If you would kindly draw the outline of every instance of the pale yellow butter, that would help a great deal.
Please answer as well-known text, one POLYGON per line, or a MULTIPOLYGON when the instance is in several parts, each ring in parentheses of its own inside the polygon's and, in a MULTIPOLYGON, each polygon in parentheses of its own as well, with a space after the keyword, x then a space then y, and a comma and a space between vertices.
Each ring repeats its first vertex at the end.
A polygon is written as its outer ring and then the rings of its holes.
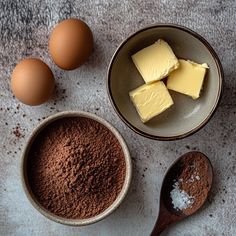
POLYGON ((173 101, 165 85, 162 81, 160 81, 150 84, 145 84, 130 92, 129 94, 132 101, 142 121, 142 122, 146 122, 155 116, 161 113, 171 106, 173 103, 173 101))
POLYGON ((174 71, 168 76, 167 83, 167 88, 186 95, 190 96, 194 99, 195 99, 199 98, 205 75, 207 67, 209 66, 205 63, 203 64, 198 64, 194 62, 180 59, 179 61, 180 65, 178 69, 174 71))
POLYGON ((179 65, 178 60, 172 50, 168 43, 161 39, 158 40, 158 41, 151 45, 139 51, 131 57, 135 65, 146 83, 152 83, 152 82, 160 80, 166 77, 172 71, 178 68, 179 65))

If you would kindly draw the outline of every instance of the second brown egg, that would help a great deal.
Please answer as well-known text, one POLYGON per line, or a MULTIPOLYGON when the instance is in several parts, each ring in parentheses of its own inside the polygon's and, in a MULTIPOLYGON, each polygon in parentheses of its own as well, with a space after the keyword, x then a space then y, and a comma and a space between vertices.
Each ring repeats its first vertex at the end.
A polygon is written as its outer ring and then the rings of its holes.
POLYGON ((70 70, 75 69, 84 63, 88 58, 92 52, 93 48, 93 37, 92 33, 90 29, 86 23, 78 19, 68 19, 59 23, 53 30, 50 36, 49 43, 49 47, 50 53, 55 63, 61 68, 66 70, 70 70))
POLYGON ((12 73, 11 80, 11 87, 12 91, 16 98, 25 104, 33 106, 39 105, 47 101, 52 96, 55 85, 54 77, 52 72, 50 68, 42 60, 34 58, 28 58, 19 62, 14 69, 12 73))

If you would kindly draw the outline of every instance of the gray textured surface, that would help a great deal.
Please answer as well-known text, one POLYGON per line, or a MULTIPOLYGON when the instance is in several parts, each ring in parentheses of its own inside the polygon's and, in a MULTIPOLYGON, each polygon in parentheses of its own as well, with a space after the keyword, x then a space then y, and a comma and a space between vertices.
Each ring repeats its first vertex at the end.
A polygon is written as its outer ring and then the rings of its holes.
POLYGON ((235 148, 236 140, 236 114, 236 76, 235 64, 236 60, 236 14, 236 0, 222 1, 167 0, 157 1, 126 0, 95 1, 43 0, 39 1, 13 0, 6 1, 0 0, 0 141, 0 235, 17 235, 21 236, 36 235, 115 235, 148 235, 152 228, 157 215, 160 186, 164 172, 171 163, 180 155, 189 150, 199 150, 208 155, 212 162, 215 172, 215 177, 213 189, 210 200, 202 211, 190 218, 170 228, 164 235, 236 235, 236 213, 235 206, 236 184, 236 152, 235 148), (194 135, 183 140, 172 142, 161 142, 149 140, 138 135, 130 130, 122 123, 113 110, 107 96, 105 84, 107 67, 110 59, 115 49, 121 41, 136 30, 146 25, 159 22, 169 22, 181 24, 195 30, 207 39, 215 49, 221 59, 225 73, 224 93, 219 108, 208 125, 194 135), (121 133, 128 143, 133 159, 134 174, 131 188, 127 197, 119 209, 112 215, 106 219, 94 225, 81 228, 67 227, 47 220, 34 209, 27 200, 22 190, 19 171, 21 149, 33 127, 44 117, 59 111, 72 109, 89 111, 97 114, 111 122, 121 133), (83 19, 90 25, 95 37, 95 51, 86 64, 76 71, 65 72, 57 68, 52 62, 48 54, 47 45, 48 35, 52 27, 60 20, 71 16, 83 19), (38 107, 31 107, 21 104, 13 98, 9 88, 9 76, 16 63, 24 56, 33 56, 42 58, 51 66, 55 74, 58 87, 54 97, 49 103, 38 107), (18 139, 13 132, 17 125, 23 136, 18 139))

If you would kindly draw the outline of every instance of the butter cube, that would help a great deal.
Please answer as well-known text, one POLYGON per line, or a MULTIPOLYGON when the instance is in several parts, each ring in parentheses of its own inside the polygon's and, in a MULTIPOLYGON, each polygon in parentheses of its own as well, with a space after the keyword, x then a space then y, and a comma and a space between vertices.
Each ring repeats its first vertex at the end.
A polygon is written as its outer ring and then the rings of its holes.
POLYGON ((152 83, 152 82, 160 80, 166 77, 172 71, 178 68, 179 64, 178 60, 172 50, 168 43, 161 39, 158 40, 158 41, 151 45, 139 51, 135 54, 132 57, 132 59, 139 72, 143 78, 146 84, 147 83, 152 83))
POLYGON ((203 84, 204 78, 206 71, 207 68, 209 68, 207 64, 206 63, 202 64, 198 64, 191 61, 188 61, 180 59, 179 61, 180 65, 178 69, 174 71, 168 76, 167 83, 167 88, 186 95, 190 96, 194 99, 195 99, 199 98, 201 89, 203 84))
POLYGON ((141 119, 144 123, 148 121, 155 116, 161 113, 171 106, 173 103, 173 101, 165 85, 162 81, 160 81, 150 84, 145 84, 132 91, 129 93, 131 100, 133 103, 141 119))

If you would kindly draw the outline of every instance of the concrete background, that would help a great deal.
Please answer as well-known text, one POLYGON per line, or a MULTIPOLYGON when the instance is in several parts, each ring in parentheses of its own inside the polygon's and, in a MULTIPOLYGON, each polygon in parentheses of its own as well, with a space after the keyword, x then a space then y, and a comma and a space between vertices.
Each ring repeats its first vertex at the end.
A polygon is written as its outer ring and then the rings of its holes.
POLYGON ((0 235, 17 235, 21 236, 36 235, 42 236, 49 235, 88 235, 95 236, 99 235, 144 236, 148 235, 152 229, 157 216, 160 186, 165 171, 178 156, 190 150, 199 150, 208 155, 213 165, 215 173, 214 184, 210 199, 202 211, 170 228, 162 235, 189 235, 193 236, 206 235, 236 235, 236 213, 235 209, 236 181, 236 122, 236 72, 235 68, 236 58, 236 4, 235 0, 200 1, 188 0, 130 1, 102 0, 98 1, 34 0, 30 1, 22 0, 0 0, 0 7, 0 184, 0 235), (149 140, 136 134, 124 125, 113 110, 107 96, 105 83, 108 64, 117 46, 130 34, 147 25, 160 22, 165 23, 177 23, 188 27, 198 32, 210 42, 218 54, 222 62, 225 73, 224 91, 219 108, 209 123, 201 130, 192 136, 179 141, 165 142, 149 140), (41 215, 31 206, 23 192, 20 180, 20 160, 21 151, 29 134, 42 118, 63 110, 82 110, 95 113, 111 122, 121 133, 127 142, 132 155, 134 172, 132 186, 126 199, 117 211, 106 219, 94 225, 81 228, 69 227, 52 222, 41 215), (95 51, 86 64, 77 70, 68 72, 62 71, 53 64, 47 49, 48 35, 53 26, 59 21, 71 17, 77 17, 83 19, 90 25, 95 37, 95 51), (51 66, 55 75, 57 84, 57 90, 52 100, 46 104, 36 107, 25 106, 14 99, 9 88, 11 71, 19 60, 28 56, 40 57, 51 66), (19 131, 17 136, 15 130, 19 131))

